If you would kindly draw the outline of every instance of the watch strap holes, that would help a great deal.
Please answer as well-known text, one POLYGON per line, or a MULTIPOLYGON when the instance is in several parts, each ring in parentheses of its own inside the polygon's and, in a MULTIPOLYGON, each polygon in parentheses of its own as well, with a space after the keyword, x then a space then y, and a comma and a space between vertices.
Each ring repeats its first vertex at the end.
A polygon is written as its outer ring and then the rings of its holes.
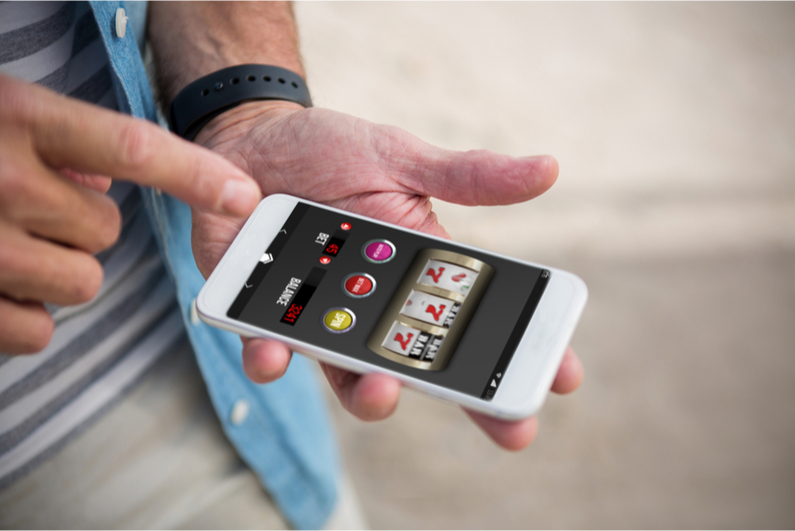
POLYGON ((312 103, 306 83, 297 73, 277 66, 257 64, 242 64, 219 70, 195 80, 180 91, 170 104, 168 111, 168 117, 171 128, 178 135, 192 141, 200 129, 210 120, 224 110, 246 101, 263 100, 281 100, 295 102, 304 107, 311 107, 312 103))

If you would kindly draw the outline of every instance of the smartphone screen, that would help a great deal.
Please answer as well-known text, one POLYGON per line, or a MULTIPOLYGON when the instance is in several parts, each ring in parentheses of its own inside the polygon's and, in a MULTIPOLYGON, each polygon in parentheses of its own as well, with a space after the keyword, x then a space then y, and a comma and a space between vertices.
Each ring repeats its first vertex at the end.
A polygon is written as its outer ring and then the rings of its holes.
POLYGON ((227 316, 263 329, 490 401, 510 367, 510 362, 544 292, 550 276, 550 271, 460 247, 452 243, 442 242, 299 202, 273 241, 263 251, 259 261, 228 310, 227 316))

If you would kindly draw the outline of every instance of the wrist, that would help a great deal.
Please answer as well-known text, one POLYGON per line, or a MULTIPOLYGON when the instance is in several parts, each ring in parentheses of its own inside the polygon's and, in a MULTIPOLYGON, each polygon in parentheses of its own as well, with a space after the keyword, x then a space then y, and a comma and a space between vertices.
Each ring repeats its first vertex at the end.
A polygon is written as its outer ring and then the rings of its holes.
POLYGON ((220 114, 207 123, 196 135, 194 142, 210 149, 217 148, 221 145, 236 141, 248 135, 253 129, 265 127, 283 119, 292 114, 307 110, 298 103, 282 100, 258 100, 243 103, 220 114))
POLYGON ((183 88, 193 81, 218 70, 238 64, 263 64, 279 66, 304 77, 291 4, 283 2, 152 2, 149 9, 149 35, 154 55, 161 102, 165 108, 183 88))
POLYGON ((214 118, 226 111, 238 106, 242 103, 261 100, 279 100, 298 103, 304 107, 312 107, 312 101, 305 81, 296 73, 274 65, 244 64, 222 69, 194 81, 187 86, 178 94, 169 107, 168 117, 171 130, 181 137, 192 141, 203 127, 214 118))

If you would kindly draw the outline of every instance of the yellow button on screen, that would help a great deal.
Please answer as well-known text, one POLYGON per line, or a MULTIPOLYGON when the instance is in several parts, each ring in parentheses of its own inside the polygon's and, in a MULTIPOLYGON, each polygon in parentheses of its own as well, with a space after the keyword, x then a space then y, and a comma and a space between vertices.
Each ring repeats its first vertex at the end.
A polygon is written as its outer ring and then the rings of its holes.
POLYGON ((348 308, 333 308, 327 311, 323 319, 323 323, 328 330, 335 333, 342 333, 347 331, 352 328, 355 323, 355 316, 348 308))

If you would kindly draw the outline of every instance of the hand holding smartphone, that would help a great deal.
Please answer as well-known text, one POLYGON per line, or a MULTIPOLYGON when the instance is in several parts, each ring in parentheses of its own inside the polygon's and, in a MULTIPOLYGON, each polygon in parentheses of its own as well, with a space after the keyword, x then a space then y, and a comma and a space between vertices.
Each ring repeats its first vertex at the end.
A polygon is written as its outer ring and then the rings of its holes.
POLYGON ((357 373, 380 372, 394 376, 407 385, 475 411, 507 419, 520 419, 534 414, 544 401, 588 295, 582 280, 569 273, 504 257, 285 195, 272 195, 261 202, 198 295, 197 306, 200 317, 210 324, 248 336, 272 338, 288 344, 293 350, 357 373))

